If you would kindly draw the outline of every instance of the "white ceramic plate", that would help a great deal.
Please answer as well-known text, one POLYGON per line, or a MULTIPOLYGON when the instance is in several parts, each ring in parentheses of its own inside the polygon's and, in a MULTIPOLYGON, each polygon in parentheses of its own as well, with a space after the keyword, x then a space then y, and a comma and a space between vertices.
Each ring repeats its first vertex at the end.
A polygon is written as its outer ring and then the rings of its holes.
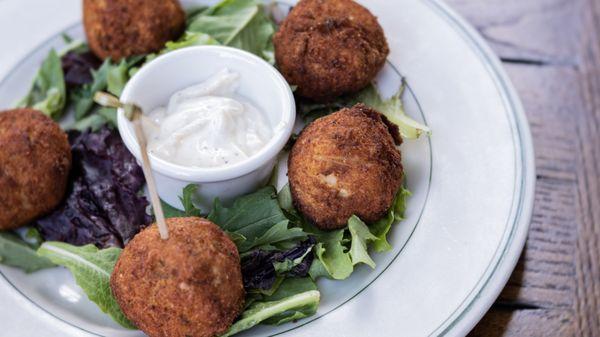
MULTIPOLYGON (((388 65, 379 78, 379 87, 388 95, 398 88, 400 72, 410 84, 404 98, 408 113, 417 120, 427 123, 433 131, 431 138, 405 142, 402 148, 409 189, 413 192, 404 221, 393 229, 391 240, 394 251, 376 255, 377 269, 361 266, 349 279, 341 282, 319 281, 323 301, 316 316, 278 327, 257 327, 243 336, 410 336, 465 335, 483 315, 501 291, 517 261, 525 241, 533 204, 534 174, 533 149, 528 125, 519 100, 498 60, 475 31, 444 4, 433 0, 362 0, 379 19, 385 30, 391 49, 388 65)), ((0 267, 0 336, 141 336, 140 332, 124 331, 88 301, 66 270, 52 269, 29 275, 7 267, 0 267)), ((82 37, 80 0, 0 0, 0 79, 0 109, 10 107, 25 94, 40 63, 51 47, 61 47, 60 33, 65 31, 76 37, 82 37)))

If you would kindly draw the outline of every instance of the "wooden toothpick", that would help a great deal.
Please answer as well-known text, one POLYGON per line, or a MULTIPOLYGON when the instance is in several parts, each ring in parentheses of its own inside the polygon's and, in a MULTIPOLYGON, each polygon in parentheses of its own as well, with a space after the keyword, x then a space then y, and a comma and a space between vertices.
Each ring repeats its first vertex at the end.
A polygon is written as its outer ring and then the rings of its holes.
POLYGON ((135 134, 139 145, 142 158, 142 168, 147 184, 150 196, 152 206, 154 210, 157 224, 161 238, 166 241, 169 237, 169 234, 159 196, 158 195, 154 178, 152 173, 151 166, 147 150, 147 140, 144 133, 142 123, 142 112, 141 108, 134 104, 124 103, 120 102, 118 98, 105 92, 97 92, 93 99, 101 106, 123 109, 126 117, 133 123, 135 134))

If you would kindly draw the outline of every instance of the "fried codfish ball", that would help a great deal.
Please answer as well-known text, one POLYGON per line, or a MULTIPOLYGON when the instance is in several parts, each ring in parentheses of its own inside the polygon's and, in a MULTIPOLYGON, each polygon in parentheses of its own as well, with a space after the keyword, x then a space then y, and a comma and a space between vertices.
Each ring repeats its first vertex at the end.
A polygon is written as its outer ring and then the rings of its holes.
POLYGON ((140 232, 124 249, 115 267, 110 282, 112 291, 125 316, 151 337, 212 337, 225 333, 243 308, 245 294, 243 286, 239 255, 236 246, 227 235, 215 224, 205 219, 190 217, 166 219, 170 238, 163 241, 155 224, 140 232))
POLYGON ((164 47, 166 42, 176 39, 181 35, 185 28, 185 14, 178 0, 83 0, 83 18, 84 26, 90 48, 99 58, 104 59, 109 57, 113 60, 119 60, 125 57, 146 54, 158 51, 164 47))
POLYGON ((339 96, 356 92, 369 85, 384 64, 389 50, 383 30, 376 18, 364 7, 351 0, 300 0, 283 22, 273 39, 277 64, 280 70, 289 83, 298 86, 297 93, 301 96, 317 101, 327 101, 339 96))
POLYGON ((288 162, 288 174, 294 205, 306 218, 320 228, 326 230, 331 230, 345 227, 350 216, 356 215, 369 224, 382 218, 390 208, 403 180, 403 171, 400 152, 395 145, 401 143, 397 128, 389 122, 385 116, 363 105, 359 104, 351 108, 347 108, 317 120, 305 128, 292 148, 288 162))
POLYGON ((0 113, 0 230, 7 230, 19 227, 49 212, 59 205, 65 194, 71 163, 71 151, 66 133, 54 121, 37 110, 29 109, 15 109, 0 113))

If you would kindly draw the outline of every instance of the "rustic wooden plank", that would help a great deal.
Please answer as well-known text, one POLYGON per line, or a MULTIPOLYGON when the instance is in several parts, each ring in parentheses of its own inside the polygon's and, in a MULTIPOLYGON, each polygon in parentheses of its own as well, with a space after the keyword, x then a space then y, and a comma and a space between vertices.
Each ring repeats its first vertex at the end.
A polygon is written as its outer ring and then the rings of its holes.
POLYGON ((534 212, 526 248, 519 263, 500 297, 500 301, 518 303, 537 308, 572 308, 575 289, 575 273, 574 262, 577 224, 575 215, 576 209, 575 199, 577 194, 576 178, 577 172, 575 148, 577 144, 576 123, 572 116, 581 105, 577 93, 566 88, 578 85, 579 73, 572 67, 547 67, 507 64, 506 68, 521 96, 531 127, 536 151, 537 181, 534 212))
POLYGON ((600 60, 600 2, 594 0, 450 0, 450 4, 467 17, 486 38, 501 57, 523 101, 531 126, 536 152, 537 183, 534 212, 527 244, 521 259, 506 287, 492 309, 472 332, 470 336, 600 336, 600 60))
POLYGON ((586 32, 583 47, 581 68, 582 74, 582 100, 585 104, 585 108, 579 117, 578 132, 579 139, 578 182, 579 191, 578 196, 578 230, 579 238, 577 242, 576 269, 577 274, 576 313, 578 330, 587 335, 600 336, 600 177, 600 4, 596 1, 590 0, 589 5, 583 16, 583 25, 586 32))
POLYGON ((540 337, 555 337, 576 336, 574 329, 574 322, 575 318, 573 312, 568 310, 525 310, 513 311, 509 308, 494 308, 490 312, 470 334, 471 337, 492 337, 515 336, 540 337))
POLYGON ((578 0, 451 0, 447 1, 470 21, 487 40, 501 57, 510 62, 514 61, 535 64, 576 65, 580 40, 576 37, 581 35, 581 25, 577 24, 580 17, 583 2, 578 0))
POLYGON ((522 98, 531 126, 536 151, 537 181, 534 210, 528 241, 521 259, 497 303, 473 332, 472 336, 496 335, 513 336, 542 336, 542 331, 561 332, 549 336, 559 336, 576 330, 574 308, 577 289, 575 262, 578 224, 576 215, 578 190, 577 181, 578 174, 577 157, 577 119, 572 117, 584 109, 578 91, 569 89, 579 87, 580 73, 576 68, 560 66, 540 66, 509 63, 505 66, 522 98), (553 325, 557 319, 568 326, 560 329, 553 325), (498 328, 503 324, 507 327, 503 330, 498 328))

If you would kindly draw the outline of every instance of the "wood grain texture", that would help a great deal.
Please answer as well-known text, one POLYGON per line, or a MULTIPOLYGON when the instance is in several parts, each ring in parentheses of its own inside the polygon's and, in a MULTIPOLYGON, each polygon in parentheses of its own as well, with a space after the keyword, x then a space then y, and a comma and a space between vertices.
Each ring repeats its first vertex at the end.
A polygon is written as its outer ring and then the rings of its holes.
POLYGON ((521 97, 531 126, 536 154, 537 181, 534 212, 526 247, 518 264, 507 285, 493 307, 470 335, 477 336, 600 336, 600 0, 446 0, 449 4, 470 21, 486 39, 501 58, 521 97))

